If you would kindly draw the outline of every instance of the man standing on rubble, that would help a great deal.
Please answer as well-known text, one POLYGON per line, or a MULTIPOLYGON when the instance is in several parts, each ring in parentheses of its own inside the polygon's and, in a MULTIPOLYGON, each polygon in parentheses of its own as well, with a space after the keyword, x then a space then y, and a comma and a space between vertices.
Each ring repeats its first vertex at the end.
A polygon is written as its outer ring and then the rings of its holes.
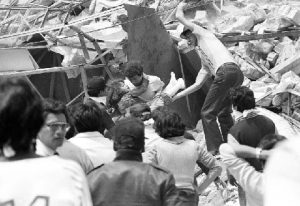
POLYGON ((229 94, 230 89, 241 85, 243 81, 243 75, 231 54, 227 49, 212 32, 196 24, 197 22, 187 20, 184 16, 183 9, 187 5, 186 1, 183 1, 177 6, 176 17, 184 26, 184 28, 181 37, 187 39, 189 45, 195 47, 196 50, 202 61, 202 67, 199 71, 194 84, 177 94, 173 99, 174 100, 178 99, 196 91, 201 88, 206 79, 211 75, 214 75, 214 80, 208 92, 202 108, 201 115, 206 141, 208 151, 214 154, 218 153, 220 144, 227 141, 227 135, 230 128, 233 124, 233 120, 231 115, 232 109, 232 105, 229 94), (220 125, 220 130, 217 122, 217 118, 220 125))

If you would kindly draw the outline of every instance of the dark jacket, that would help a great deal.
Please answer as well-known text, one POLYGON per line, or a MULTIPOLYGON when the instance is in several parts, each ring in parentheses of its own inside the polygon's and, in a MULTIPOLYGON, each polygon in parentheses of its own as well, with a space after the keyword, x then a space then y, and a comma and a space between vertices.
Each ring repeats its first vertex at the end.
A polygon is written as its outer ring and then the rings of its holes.
POLYGON ((88 181, 94 206, 166 206, 172 206, 176 205, 177 192, 173 175, 169 172, 159 166, 143 163, 141 153, 130 150, 124 150, 119 152, 118 150, 116 158, 113 162, 97 167, 88 174, 88 181))

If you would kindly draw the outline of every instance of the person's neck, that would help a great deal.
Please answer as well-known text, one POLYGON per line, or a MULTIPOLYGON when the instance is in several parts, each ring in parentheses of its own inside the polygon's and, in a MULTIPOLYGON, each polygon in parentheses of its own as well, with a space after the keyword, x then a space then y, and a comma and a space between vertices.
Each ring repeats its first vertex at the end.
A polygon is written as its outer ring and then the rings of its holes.
POLYGON ((125 160, 142 162, 143 160, 141 152, 135 150, 129 149, 121 149, 116 152, 116 159, 115 157, 114 161, 120 161, 125 160))

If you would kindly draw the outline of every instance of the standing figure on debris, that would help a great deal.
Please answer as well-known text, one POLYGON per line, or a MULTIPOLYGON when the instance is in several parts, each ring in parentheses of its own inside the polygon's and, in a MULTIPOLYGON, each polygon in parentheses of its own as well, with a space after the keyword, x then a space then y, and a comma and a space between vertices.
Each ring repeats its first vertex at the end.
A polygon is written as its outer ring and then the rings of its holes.
POLYGON ((176 100, 189 94, 192 93, 201 88, 205 81, 210 75, 214 75, 214 80, 209 90, 202 108, 201 114, 206 141, 208 151, 214 154, 218 153, 219 147, 222 142, 226 142, 227 135, 230 128, 233 124, 233 120, 231 115, 232 109, 232 105, 229 94, 230 89, 241 85, 243 81, 243 75, 231 54, 227 49, 212 32, 202 27, 191 21, 187 20, 184 16, 183 10, 186 5, 185 0, 178 5, 176 13, 176 17, 184 26, 184 31, 182 32, 181 37, 187 39, 190 46, 194 46, 202 61, 203 65, 197 76, 194 84, 174 96, 172 100, 176 100), (221 132, 218 125, 217 119, 220 125, 221 132))

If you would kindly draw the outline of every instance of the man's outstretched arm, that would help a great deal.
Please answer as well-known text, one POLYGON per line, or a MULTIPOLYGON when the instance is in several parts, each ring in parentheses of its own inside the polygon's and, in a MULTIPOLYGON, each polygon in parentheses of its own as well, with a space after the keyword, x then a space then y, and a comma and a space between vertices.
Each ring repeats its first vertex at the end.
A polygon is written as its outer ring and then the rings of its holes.
POLYGON ((185 18, 183 10, 186 6, 187 4, 185 0, 184 0, 178 4, 177 9, 175 15, 175 16, 179 22, 180 22, 186 27, 190 30, 193 31, 194 25, 194 23, 190 21, 185 18))

